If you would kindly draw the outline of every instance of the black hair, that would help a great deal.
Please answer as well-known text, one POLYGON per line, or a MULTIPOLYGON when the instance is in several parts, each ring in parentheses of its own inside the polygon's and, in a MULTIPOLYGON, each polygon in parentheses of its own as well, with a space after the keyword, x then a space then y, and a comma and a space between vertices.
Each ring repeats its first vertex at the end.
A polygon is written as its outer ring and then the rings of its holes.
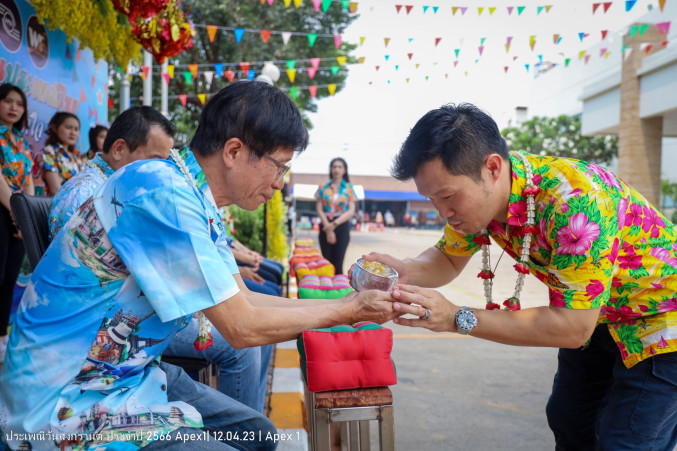
POLYGON ((504 160, 509 161, 509 155, 507 145, 494 120, 487 114, 472 104, 462 103, 457 106, 453 104, 448 104, 427 113, 416 123, 394 159, 391 175, 402 182, 413 178, 422 164, 435 158, 441 158, 446 169, 453 175, 465 175, 476 181, 481 181, 481 169, 487 155, 497 152, 504 160))
POLYGON ((330 161, 329 168, 329 178, 332 179, 332 173, 331 168, 334 163, 335 162, 339 161, 340 162, 344 165, 345 171, 343 175, 343 180, 344 180, 348 183, 350 182, 348 172, 348 167, 347 163, 344 159, 340 157, 336 157, 330 161))
MULTIPOLYGON (((67 112, 62 111, 54 114, 50 120, 48 124, 47 137, 45 145, 54 145, 60 142, 59 141, 57 131, 58 127, 68 118, 74 118, 80 126, 80 119, 74 114, 67 112)), ((72 151, 76 147, 72 145, 67 149, 72 151)))
POLYGON ((98 124, 91 128, 90 129, 88 135, 89 139, 90 149, 97 152, 101 150, 96 147, 96 140, 99 134, 103 131, 108 131, 108 127, 98 124))
POLYGON ((205 106, 201 114, 197 129, 190 143, 190 148, 204 157, 221 150, 229 139, 238 138, 248 147, 257 158, 261 158, 266 154, 272 153, 279 147, 291 148, 296 152, 302 152, 308 145, 308 133, 299 110, 291 99, 279 89, 262 81, 239 81, 230 84, 216 94, 205 106))
POLYGON ((11 91, 18 93, 21 97, 23 101, 24 105, 24 113, 19 119, 13 126, 21 130, 28 126, 28 108, 27 99, 25 93, 18 87, 9 83, 5 83, 0 86, 0 100, 4 100, 8 96, 11 91))
POLYGON ((124 111, 114 120, 109 129, 103 144, 103 153, 108 153, 116 140, 122 139, 126 142, 131 152, 144 145, 148 142, 148 136, 151 126, 156 125, 160 127, 168 136, 173 137, 176 132, 176 128, 165 116, 155 109, 149 106, 134 106, 124 111))

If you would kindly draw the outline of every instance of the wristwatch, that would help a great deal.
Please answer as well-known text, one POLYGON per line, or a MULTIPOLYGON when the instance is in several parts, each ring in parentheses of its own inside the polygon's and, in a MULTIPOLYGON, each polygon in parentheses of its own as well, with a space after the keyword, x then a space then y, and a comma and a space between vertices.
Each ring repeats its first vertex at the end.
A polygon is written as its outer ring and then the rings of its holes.
POLYGON ((462 307, 456 312, 455 317, 457 328, 457 333, 464 335, 468 335, 471 331, 478 323, 477 319, 473 312, 471 308, 467 307, 462 307))

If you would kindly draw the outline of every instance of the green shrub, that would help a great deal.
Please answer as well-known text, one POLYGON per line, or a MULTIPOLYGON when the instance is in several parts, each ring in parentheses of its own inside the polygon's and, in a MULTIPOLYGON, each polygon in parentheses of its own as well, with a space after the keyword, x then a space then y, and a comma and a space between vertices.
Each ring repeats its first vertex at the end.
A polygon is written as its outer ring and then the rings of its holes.
POLYGON ((262 244, 263 230, 263 205, 253 211, 247 211, 234 205, 229 207, 229 210, 234 222, 235 238, 250 249, 257 252, 262 252, 263 242, 262 244))

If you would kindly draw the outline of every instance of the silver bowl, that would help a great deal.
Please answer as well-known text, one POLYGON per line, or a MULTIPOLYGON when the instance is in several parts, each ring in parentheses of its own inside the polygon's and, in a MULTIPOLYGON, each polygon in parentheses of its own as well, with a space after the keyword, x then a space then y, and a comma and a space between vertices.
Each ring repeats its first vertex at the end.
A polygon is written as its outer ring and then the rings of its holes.
POLYGON ((373 289, 390 292, 398 280, 398 275, 397 271, 389 266, 382 263, 371 261, 367 261, 360 258, 355 263, 352 274, 351 286, 357 291, 371 290, 373 289))

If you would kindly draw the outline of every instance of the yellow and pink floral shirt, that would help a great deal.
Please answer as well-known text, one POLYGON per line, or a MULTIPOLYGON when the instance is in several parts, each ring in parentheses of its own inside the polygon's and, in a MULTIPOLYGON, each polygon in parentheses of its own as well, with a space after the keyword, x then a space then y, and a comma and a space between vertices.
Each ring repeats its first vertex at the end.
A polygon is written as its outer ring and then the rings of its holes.
MULTIPOLYGON (((535 196, 537 230, 533 237, 527 265, 531 273, 548 286, 551 306, 577 309, 601 308, 598 324, 607 324, 627 368, 653 355, 677 351, 677 228, 636 191, 611 172, 595 164, 572 159, 526 155, 533 169, 533 183, 541 189, 535 196)), ((521 251, 524 227, 527 221, 527 202, 523 191, 526 185, 526 176, 523 163, 511 153, 512 181, 507 226, 492 220, 488 227, 489 235, 514 258, 521 251)), ((460 234, 447 225, 437 247, 446 254, 460 256, 472 255, 480 249, 480 236, 460 234)))

